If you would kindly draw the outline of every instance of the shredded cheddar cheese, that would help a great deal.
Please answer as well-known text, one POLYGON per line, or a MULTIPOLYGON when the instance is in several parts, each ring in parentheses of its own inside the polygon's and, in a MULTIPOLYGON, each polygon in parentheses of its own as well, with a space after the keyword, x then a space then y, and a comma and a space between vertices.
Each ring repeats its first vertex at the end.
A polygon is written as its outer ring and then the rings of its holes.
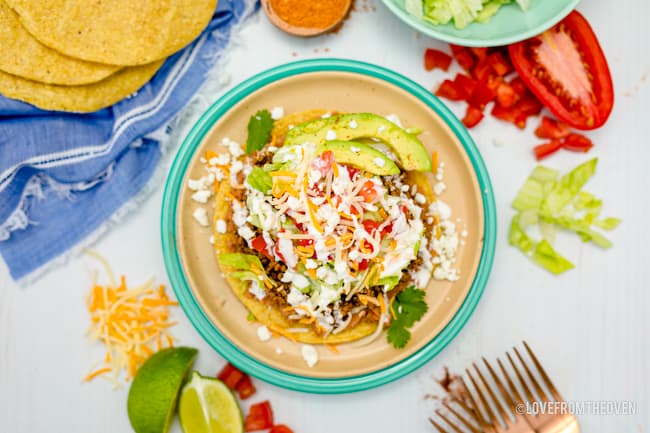
POLYGON ((162 284, 156 288, 152 279, 137 287, 131 288, 127 287, 126 278, 122 275, 118 286, 115 281, 106 261, 95 253, 89 252, 103 263, 109 277, 109 283, 105 285, 96 284, 96 278, 87 300, 87 309, 90 315, 91 323, 87 333, 93 342, 99 340, 105 346, 106 352, 102 365, 85 376, 84 381, 90 381, 97 377, 111 373, 110 379, 117 387, 119 378, 124 371, 126 381, 133 378, 137 370, 151 354, 165 347, 173 347, 173 339, 168 329, 176 323, 170 320, 169 307, 178 305, 178 303, 169 299, 162 284))

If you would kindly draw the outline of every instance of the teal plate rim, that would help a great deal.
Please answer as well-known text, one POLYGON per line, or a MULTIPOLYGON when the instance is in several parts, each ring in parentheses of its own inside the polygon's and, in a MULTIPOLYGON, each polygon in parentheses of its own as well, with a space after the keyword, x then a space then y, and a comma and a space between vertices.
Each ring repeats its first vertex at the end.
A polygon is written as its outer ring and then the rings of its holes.
POLYGON ((495 202, 488 173, 480 154, 468 132, 451 111, 429 91, 404 76, 382 67, 358 61, 339 59, 312 59, 278 66, 249 78, 229 91, 209 108, 192 128, 182 144, 172 164, 163 195, 161 217, 161 240, 165 265, 171 285, 182 308, 194 327, 209 345, 232 364, 255 377, 280 387, 298 391, 322 394, 331 394, 355 392, 379 386, 398 379, 412 372, 432 359, 459 333, 475 309, 487 283, 493 261, 496 242, 496 219, 495 202), (397 86, 415 96, 440 115, 459 139, 468 155, 476 174, 482 193, 485 226, 483 247, 476 275, 466 298, 446 327, 422 348, 410 356, 388 367, 362 375, 338 378, 317 378, 292 374, 269 366, 251 357, 230 342, 208 318, 201 309, 188 284, 176 246, 176 222, 178 199, 183 178, 195 151, 214 123, 235 104, 251 93, 275 81, 295 75, 323 71, 337 71, 355 73, 380 79, 397 86))
MULTIPOLYGON (((499 36, 481 39, 466 37, 461 37, 450 34, 442 30, 445 26, 436 26, 414 17, 396 3, 396 0, 381 0, 391 12, 403 22, 420 32, 435 39, 445 42, 453 44, 471 47, 487 47, 508 45, 528 39, 544 32, 556 24, 569 14, 578 4, 581 0, 568 0, 566 4, 561 7, 553 17, 515 35, 505 36, 499 36)), ((490 26, 489 22, 485 23, 472 23, 468 26, 490 26)))

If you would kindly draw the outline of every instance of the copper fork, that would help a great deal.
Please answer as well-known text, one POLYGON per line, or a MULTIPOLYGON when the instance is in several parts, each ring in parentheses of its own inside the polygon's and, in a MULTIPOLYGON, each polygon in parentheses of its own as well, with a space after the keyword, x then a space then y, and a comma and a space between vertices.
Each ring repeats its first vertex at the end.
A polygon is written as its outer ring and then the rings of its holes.
MULTIPOLYGON (((452 399, 453 405, 446 401, 442 401, 449 414, 437 410, 436 414, 456 433, 468 431, 472 433, 524 433, 528 432, 551 433, 579 433, 578 421, 569 413, 559 415, 544 413, 534 414, 530 409, 534 407, 533 402, 537 402, 537 410, 541 407, 539 402, 551 402, 517 349, 513 348, 516 355, 540 399, 535 398, 524 378, 510 354, 506 355, 526 396, 526 401, 522 397, 500 359, 496 359, 502 375, 508 385, 508 389, 485 358, 481 358, 499 393, 496 393, 476 364, 472 364, 475 375, 467 368, 465 372, 473 387, 473 393, 461 377, 464 399, 456 398, 452 399), (480 380, 480 384, 476 379, 475 374, 480 380)), ((524 342, 524 346, 543 381, 557 402, 563 402, 562 398, 528 345, 524 342)), ((441 433, 449 433, 441 423, 431 418, 430 423, 441 433)))

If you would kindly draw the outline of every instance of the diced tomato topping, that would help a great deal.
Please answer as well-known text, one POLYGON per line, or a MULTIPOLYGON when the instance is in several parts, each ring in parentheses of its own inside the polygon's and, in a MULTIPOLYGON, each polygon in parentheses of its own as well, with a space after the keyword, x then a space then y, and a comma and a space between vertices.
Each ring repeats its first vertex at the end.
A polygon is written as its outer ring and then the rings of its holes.
POLYGON ((245 375, 236 386, 236 390, 241 400, 244 400, 252 396, 257 391, 251 380, 250 376, 245 375))
POLYGON ((259 235, 257 236, 251 240, 251 247, 266 257, 270 259, 272 258, 267 249, 267 244, 263 236, 259 235))
POLYGON ((569 135, 571 131, 570 127, 563 123, 551 118, 547 116, 543 116, 540 124, 535 131, 535 135, 540 138, 556 139, 563 138, 569 135))
POLYGON ((260 403, 254 404, 250 407, 249 413, 246 417, 244 423, 244 428, 246 432, 270 429, 274 425, 273 418, 273 412, 269 401, 265 401, 260 403))
POLYGON ((587 153, 593 146, 593 142, 587 137, 583 135, 576 133, 571 133, 564 139, 562 147, 565 149, 575 152, 582 152, 587 153))
POLYGON ((314 240, 312 239, 299 239, 296 241, 299 246, 303 246, 304 247, 309 246, 314 244, 314 240))
POLYGON ((467 99, 464 91, 456 85, 456 83, 450 80, 446 79, 442 83, 435 92, 436 96, 444 98, 455 101, 461 101, 467 99))
POLYGON ((554 139, 549 142, 545 143, 535 146, 534 150, 535 154, 537 160, 541 160, 554 153, 564 146, 560 140, 554 139))
POLYGON ((324 152, 318 157, 313 159, 310 164, 312 169, 317 170, 324 176, 329 173, 331 169, 334 162, 334 157, 332 151, 328 150, 324 152))
POLYGON ((282 261, 286 263, 286 259, 279 249, 279 243, 276 243, 273 249, 274 252, 277 257, 282 261))
POLYGON ((231 364, 229 363, 217 374, 217 378, 226 384, 227 387, 232 390, 235 390, 239 383, 244 378, 245 374, 231 364))
POLYGON ((496 96, 496 103, 503 107, 508 108, 514 106, 517 101, 518 103, 519 97, 514 90, 508 83, 503 82, 497 87, 496 96))
POLYGON ((491 53, 488 57, 488 62, 493 70, 497 75, 502 77, 507 75, 514 70, 514 68, 511 63, 508 57, 503 54, 499 51, 491 53))
POLYGON ((466 48, 461 46, 450 44, 451 51, 454 58, 462 68, 468 72, 470 72, 474 66, 475 61, 471 52, 466 48))
POLYGON ((361 222, 363 223, 364 228, 369 234, 373 234, 378 228, 381 224, 380 222, 372 220, 365 220, 361 222))
POLYGON ((435 68, 438 68, 447 72, 451 64, 452 57, 446 53, 442 51, 434 49, 429 48, 425 50, 424 59, 424 66, 427 71, 431 71, 435 68))
POLYGON ((466 114, 462 121, 467 128, 471 128, 475 126, 482 120, 484 116, 482 110, 479 109, 470 105, 468 105, 466 110, 466 114))
POLYGON ((369 180, 365 182, 363 186, 359 192, 360 195, 364 197, 364 201, 367 202, 371 202, 375 200, 377 196, 377 192, 375 189, 375 184, 371 181, 369 180))
POLYGON ((359 169, 354 167, 348 166, 346 166, 349 176, 351 180, 354 180, 355 176, 361 171, 359 169))
POLYGON ((488 103, 494 100, 496 96, 496 92, 489 87, 485 82, 480 82, 476 89, 468 101, 469 105, 470 105, 481 110, 483 110, 488 103))
POLYGON ((472 78, 466 75, 458 73, 455 77, 453 81, 459 94, 462 94, 464 100, 467 100, 474 92, 478 86, 478 82, 472 78))
POLYGON ((359 262, 358 266, 358 270, 361 271, 365 270, 368 268, 369 264, 369 259, 363 259, 359 262))
POLYGON ((281 425, 276 425, 272 427, 269 433, 293 433, 293 430, 292 430, 288 427, 286 425, 280 424, 281 425))

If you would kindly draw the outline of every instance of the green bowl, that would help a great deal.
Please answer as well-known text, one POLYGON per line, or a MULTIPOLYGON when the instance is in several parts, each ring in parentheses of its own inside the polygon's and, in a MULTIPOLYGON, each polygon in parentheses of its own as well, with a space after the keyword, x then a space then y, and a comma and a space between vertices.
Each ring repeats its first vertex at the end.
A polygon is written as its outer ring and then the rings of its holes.
MULTIPOLYGON (((297 62, 276 67, 257 75, 234 87, 207 110, 191 130, 178 151, 166 182, 162 204, 161 221, 161 233, 164 261, 170 281, 180 305, 195 328, 212 347, 230 362, 253 376, 281 387, 300 391, 324 394, 354 392, 382 385, 406 375, 428 362, 446 346, 460 331, 474 311, 486 286, 493 261, 496 241, 496 217, 494 196, 487 171, 478 150, 464 126, 442 102, 424 88, 405 77, 387 69, 361 62, 337 59, 318 59, 297 62), (183 264, 181 234, 179 230, 179 214, 184 210, 179 204, 185 177, 198 149, 210 132, 213 126, 245 98, 261 89, 277 85, 278 81, 297 76, 329 72, 357 75, 396 87, 408 97, 436 113, 440 118, 444 129, 460 143, 459 151, 467 158, 467 168, 475 174, 477 183, 476 207, 482 210, 483 217, 481 246, 476 253, 476 271, 468 279, 467 295, 457 301, 459 306, 439 332, 429 339, 422 341, 417 350, 395 362, 376 369, 370 369, 368 373, 342 377, 316 377, 305 374, 291 373, 251 355, 245 346, 234 344, 206 313, 190 283, 194 274, 189 277, 183 264)), ((241 315, 245 323, 245 313, 241 315)))
POLYGON ((415 17, 407 12, 404 7, 404 0, 383 0, 384 4, 400 19, 417 30, 435 39, 458 45, 476 47, 502 46, 518 42, 540 34, 554 25, 570 13, 578 4, 580 0, 532 0, 530 9, 524 13, 517 4, 504 5, 487 23, 473 23, 461 30, 455 28, 453 24, 435 25, 415 17))

